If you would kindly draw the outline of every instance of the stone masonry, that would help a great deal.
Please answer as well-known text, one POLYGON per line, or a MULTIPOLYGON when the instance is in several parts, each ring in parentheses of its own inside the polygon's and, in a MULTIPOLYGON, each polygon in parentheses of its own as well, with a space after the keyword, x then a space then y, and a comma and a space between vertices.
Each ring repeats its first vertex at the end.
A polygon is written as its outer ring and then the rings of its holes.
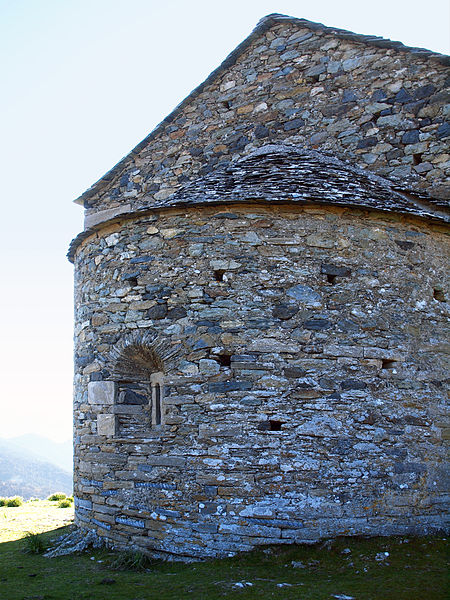
POLYGON ((78 200, 86 208, 86 228, 71 244, 69 256, 75 265, 75 394, 74 398, 76 519, 80 530, 93 531, 117 547, 133 546, 157 556, 186 559, 221 556, 266 544, 309 542, 335 535, 421 534, 447 528, 448 483, 445 477, 446 443, 446 383, 448 379, 448 214, 445 173, 448 168, 448 98, 444 91, 447 57, 388 41, 329 28, 300 19, 271 15, 147 138, 78 200))

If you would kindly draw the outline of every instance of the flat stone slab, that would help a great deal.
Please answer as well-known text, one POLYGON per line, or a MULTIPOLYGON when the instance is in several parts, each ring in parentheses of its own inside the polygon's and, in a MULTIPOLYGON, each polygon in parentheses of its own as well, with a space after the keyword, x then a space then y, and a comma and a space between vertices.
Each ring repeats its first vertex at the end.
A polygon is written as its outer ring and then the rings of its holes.
POLYGON ((117 394, 117 383, 110 381, 93 381, 88 384, 88 400, 89 404, 109 405, 113 405, 115 403, 117 394))

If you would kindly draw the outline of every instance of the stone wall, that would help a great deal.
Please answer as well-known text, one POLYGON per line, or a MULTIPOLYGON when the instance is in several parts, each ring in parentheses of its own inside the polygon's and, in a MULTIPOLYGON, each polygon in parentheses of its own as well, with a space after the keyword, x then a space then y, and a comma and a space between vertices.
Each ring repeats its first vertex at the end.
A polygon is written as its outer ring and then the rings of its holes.
POLYGON ((368 36, 358 36, 334 30, 298 19, 268 19, 261 24, 249 38, 142 143, 100 182, 80 198, 88 210, 86 224, 90 226, 115 214, 154 204, 166 199, 192 179, 210 172, 267 143, 278 142, 328 151, 343 159, 399 182, 401 186, 428 192, 438 198, 449 198, 445 182, 449 174, 448 138, 450 134, 448 94, 445 89, 448 72, 446 58, 426 51, 419 52, 386 41, 370 42, 368 36))
MULTIPOLYGON (((263 205, 150 211, 104 227, 80 243, 76 255, 75 489, 78 526, 96 531, 118 546, 133 544, 161 555, 196 557, 222 555, 262 544, 308 541, 335 535, 417 533, 430 532, 445 526, 444 440, 449 438, 444 425, 448 303, 448 241, 440 226, 410 217, 334 207, 263 205), (135 382, 129 379, 134 347, 137 358, 163 375, 162 425, 155 424, 150 376, 138 368, 135 382)), ((188 143, 188 131, 196 120, 170 132, 176 149, 166 154, 169 162, 186 156, 189 162, 166 165, 162 187, 177 177, 177 170, 194 165, 195 153, 181 152, 177 144, 188 143)), ((273 45, 270 37, 258 54, 277 65, 290 50, 288 32, 273 45)), ((204 151, 215 153, 215 132, 212 128, 197 135, 211 137, 204 151)), ((344 53, 334 57, 348 77, 346 60, 362 60, 344 53)), ((349 112, 364 114, 368 105, 353 104, 349 112)), ((229 94, 243 83, 234 76, 235 85, 220 93, 229 94)), ((130 192, 141 185, 137 173, 130 192)), ((438 144, 435 136, 419 143, 438 144)), ((406 105, 394 103, 392 115, 406 105)), ((280 111, 293 120, 304 117, 280 111)), ((272 114, 267 106, 255 114, 272 114)), ((139 192, 126 201, 139 202, 139 192)), ((155 155, 154 169, 163 168, 155 155)), ((312 44, 314 35, 302 43, 312 44)))

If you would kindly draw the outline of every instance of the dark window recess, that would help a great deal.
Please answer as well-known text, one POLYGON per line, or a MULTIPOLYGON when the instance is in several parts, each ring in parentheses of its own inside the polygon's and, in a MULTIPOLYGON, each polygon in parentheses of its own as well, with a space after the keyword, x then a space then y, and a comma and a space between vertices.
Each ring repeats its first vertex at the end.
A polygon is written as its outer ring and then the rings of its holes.
POLYGON ((433 291, 433 298, 441 302, 446 302, 446 298, 444 292, 440 289, 435 288, 433 291))
POLYGON ((281 421, 273 420, 269 420, 270 431, 281 431, 283 423, 281 421))
POLYGON ((333 263, 322 263, 320 271, 323 274, 327 276, 327 282, 331 284, 335 284, 339 281, 337 278, 347 277, 351 277, 351 269, 345 266, 341 266, 333 263))
POLYGON ((267 420, 269 421, 264 421, 258 424, 257 428, 261 431, 281 431, 283 423, 283 422, 276 420, 267 420))
POLYGON ((161 387, 159 383, 155 383, 155 425, 160 425, 161 423, 161 387))
POLYGON ((224 270, 215 270, 214 273, 214 277, 216 281, 223 281, 224 276, 225 272, 224 270))
POLYGON ((413 163, 414 165, 418 165, 422 163, 422 154, 413 154, 413 163))
POLYGON ((395 368, 397 361, 390 359, 382 359, 382 367, 380 367, 384 370, 391 370, 395 368))
POLYGON ((135 405, 144 405, 148 403, 148 391, 145 384, 140 385, 135 383, 122 381, 123 382, 119 382, 118 404, 135 405))
POLYGON ((128 284, 132 287, 136 287, 138 284, 137 278, 133 277, 128 279, 127 280, 128 284))
POLYGON ((218 361, 221 366, 227 367, 231 366, 231 357, 232 355, 224 353, 219 355, 218 354, 217 359, 218 361))

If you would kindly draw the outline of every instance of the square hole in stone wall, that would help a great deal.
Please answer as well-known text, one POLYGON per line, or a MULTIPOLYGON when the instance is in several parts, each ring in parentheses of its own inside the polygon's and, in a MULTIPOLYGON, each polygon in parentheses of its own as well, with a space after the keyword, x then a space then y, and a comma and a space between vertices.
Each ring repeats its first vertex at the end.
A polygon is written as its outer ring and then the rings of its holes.
POLYGON ((231 359, 232 355, 227 353, 222 353, 217 356, 217 359, 220 365, 226 367, 230 367, 231 365, 231 359))
POLYGON ((269 430, 272 431, 281 431, 282 429, 283 424, 281 421, 275 420, 269 420, 269 430))
POLYGON ((444 294, 443 290, 438 288, 434 288, 433 293, 433 298, 441 302, 446 302, 445 294, 444 294))
POLYGON ((380 367, 384 370, 392 370, 396 367, 397 363, 397 361, 396 360, 388 359, 382 359, 382 367, 380 367))
POLYGON ((281 431, 284 424, 284 423, 278 420, 270 419, 267 421, 263 421, 258 424, 257 428, 261 431, 281 431))

